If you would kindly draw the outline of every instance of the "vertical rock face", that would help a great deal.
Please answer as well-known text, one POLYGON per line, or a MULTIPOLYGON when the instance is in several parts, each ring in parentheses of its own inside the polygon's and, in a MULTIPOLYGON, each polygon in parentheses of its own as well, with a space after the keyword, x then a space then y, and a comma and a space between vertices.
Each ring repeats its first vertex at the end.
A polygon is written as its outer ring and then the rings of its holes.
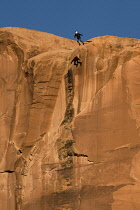
POLYGON ((66 209, 73 210, 122 210, 127 209, 131 210, 140 209, 140 163, 140 95, 140 40, 105 36, 92 39, 86 42, 84 46, 78 46, 76 42, 50 34, 21 28, 1 28, 0 33, 0 92, 1 96, 0 111, 0 189, 0 209, 9 210, 62 210, 66 209), (82 65, 75 66, 71 61, 75 56, 79 57, 82 65))

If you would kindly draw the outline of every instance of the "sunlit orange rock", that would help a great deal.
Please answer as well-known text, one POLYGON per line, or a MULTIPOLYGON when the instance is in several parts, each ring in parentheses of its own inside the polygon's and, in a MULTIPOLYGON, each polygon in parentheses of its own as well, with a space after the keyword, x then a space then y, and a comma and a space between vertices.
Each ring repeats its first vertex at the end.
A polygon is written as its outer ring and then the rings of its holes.
POLYGON ((1 97, 0 110, 0 202, 0 209, 7 210, 62 210, 66 209, 73 210, 135 210, 140 208, 139 196, 140 192, 140 138, 139 134, 140 130, 140 41, 136 39, 121 38, 109 36, 99 37, 89 40, 83 45, 79 46, 77 42, 50 34, 21 28, 0 28, 0 93, 1 97), (76 55, 82 64, 75 65, 71 62, 76 55))

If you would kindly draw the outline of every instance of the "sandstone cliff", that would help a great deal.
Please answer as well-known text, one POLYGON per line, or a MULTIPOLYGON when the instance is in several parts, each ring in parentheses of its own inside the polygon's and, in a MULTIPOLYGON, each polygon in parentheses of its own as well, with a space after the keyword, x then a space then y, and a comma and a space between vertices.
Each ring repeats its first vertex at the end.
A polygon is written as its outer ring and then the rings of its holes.
POLYGON ((140 41, 136 39, 121 38, 108 36, 100 37, 89 40, 84 46, 78 46, 77 42, 46 33, 20 28, 0 28, 0 93, 1 97, 0 112, 0 209, 7 210, 66 210, 133 210, 140 209, 140 203, 139 199, 140 193, 140 110, 140 41), (82 65, 75 66, 71 61, 75 56, 79 57, 82 65))

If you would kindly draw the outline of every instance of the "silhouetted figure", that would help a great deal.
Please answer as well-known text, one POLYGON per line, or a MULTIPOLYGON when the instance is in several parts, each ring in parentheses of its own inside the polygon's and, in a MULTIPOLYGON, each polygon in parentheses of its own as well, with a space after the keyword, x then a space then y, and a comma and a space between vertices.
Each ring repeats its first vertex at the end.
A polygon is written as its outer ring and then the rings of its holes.
POLYGON ((74 61, 74 66, 75 64, 77 68, 78 64, 80 64, 81 67, 82 63, 83 62, 78 61, 80 60, 80 57, 79 59, 76 55, 71 62, 72 64, 74 61))
POLYGON ((81 40, 81 36, 84 36, 76 31, 74 37, 75 38, 77 38, 77 41, 80 46, 80 41, 84 46, 84 42, 81 40))

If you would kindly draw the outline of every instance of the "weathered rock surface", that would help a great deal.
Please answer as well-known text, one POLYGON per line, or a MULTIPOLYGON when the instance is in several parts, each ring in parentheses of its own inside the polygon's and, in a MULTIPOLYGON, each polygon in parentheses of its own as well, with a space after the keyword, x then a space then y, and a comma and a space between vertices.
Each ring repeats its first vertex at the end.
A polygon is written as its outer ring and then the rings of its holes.
POLYGON ((92 39, 80 46, 74 41, 59 37, 51 34, 20 28, 0 28, 0 93, 1 97, 0 112, 0 209, 7 210, 86 210, 140 210, 140 204, 140 81, 140 41, 136 39, 121 38, 108 36, 100 37, 92 39), (83 64, 77 67, 70 61, 77 55, 83 64))

